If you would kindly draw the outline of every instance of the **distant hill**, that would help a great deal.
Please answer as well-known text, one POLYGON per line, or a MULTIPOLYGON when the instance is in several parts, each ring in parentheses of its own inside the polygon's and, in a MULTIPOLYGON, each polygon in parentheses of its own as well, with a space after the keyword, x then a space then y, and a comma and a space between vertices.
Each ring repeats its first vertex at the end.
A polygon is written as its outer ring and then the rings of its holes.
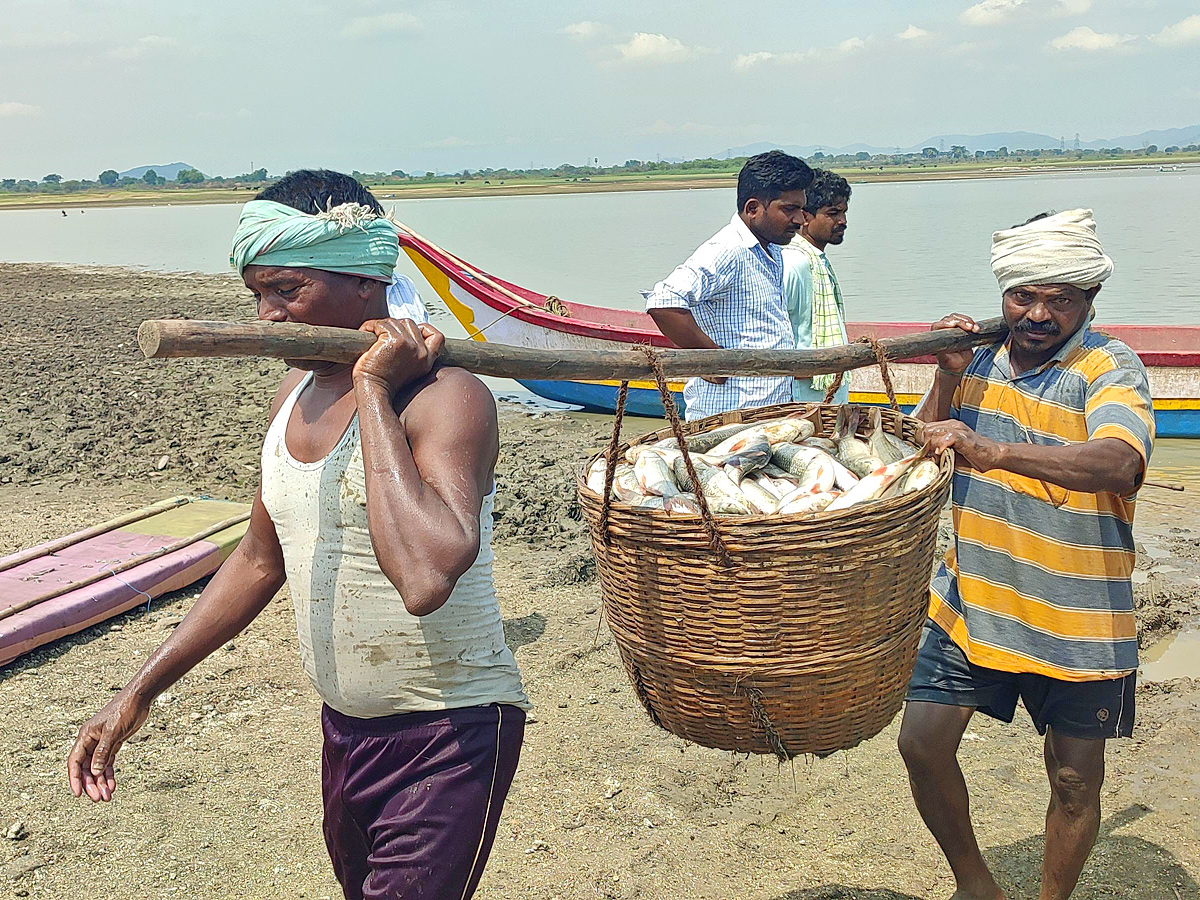
POLYGON ((169 181, 175 180, 180 170, 195 168, 189 164, 180 162, 168 164, 140 166, 120 173, 121 177, 142 178, 148 170, 153 169, 157 175, 169 181))
MULTIPOLYGON (((936 135, 909 147, 884 147, 862 144, 835 146, 817 144, 801 145, 785 145, 762 142, 727 149, 714 154, 716 158, 747 156, 777 148, 806 158, 819 150, 828 155, 854 154, 860 152, 879 154, 896 152, 915 153, 926 147, 947 148, 957 145, 965 146, 968 151, 993 150, 1003 146, 1011 149, 1041 150, 1058 149, 1065 140, 1067 148, 1074 148, 1074 135, 1053 136, 1044 134, 1025 132, 1003 132, 971 135, 961 134, 948 134, 936 135)), ((1113 147, 1137 149, 1153 143, 1161 148, 1173 145, 1183 146, 1200 141, 1200 124, 1187 127, 1148 131, 1139 134, 1108 139, 1097 139, 1079 142, 1082 149, 1103 149, 1113 147)))
POLYGON ((1189 127, 1147 131, 1137 135, 1120 137, 1109 140, 1097 140, 1085 144, 1081 142, 1081 147, 1092 149, 1101 149, 1109 147, 1121 147, 1127 149, 1140 148, 1144 145, 1155 144, 1161 149, 1173 145, 1184 146, 1194 143, 1200 143, 1200 125, 1194 125, 1189 127))

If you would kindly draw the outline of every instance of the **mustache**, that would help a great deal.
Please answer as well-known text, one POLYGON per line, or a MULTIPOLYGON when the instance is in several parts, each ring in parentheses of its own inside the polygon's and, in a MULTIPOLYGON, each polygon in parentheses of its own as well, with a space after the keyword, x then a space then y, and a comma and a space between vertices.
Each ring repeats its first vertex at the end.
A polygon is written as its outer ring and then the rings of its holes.
POLYGON ((1044 323, 1034 323, 1026 319, 1023 319, 1014 326, 1013 330, 1018 332, 1034 334, 1056 336, 1060 334, 1061 330, 1058 325, 1052 322, 1044 323))

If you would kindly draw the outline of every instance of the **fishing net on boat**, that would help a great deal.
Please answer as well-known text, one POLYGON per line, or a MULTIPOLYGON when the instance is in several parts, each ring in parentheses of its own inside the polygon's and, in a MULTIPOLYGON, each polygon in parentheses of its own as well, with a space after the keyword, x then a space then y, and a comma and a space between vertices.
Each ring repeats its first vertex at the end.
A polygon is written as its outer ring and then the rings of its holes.
MULTIPOLYGON (((578 482, 580 505, 589 528, 608 623, 635 692, 654 723, 685 739, 712 748, 790 758, 802 754, 824 755, 853 747, 881 731, 902 707, 926 614, 939 515, 949 491, 954 459, 948 451, 940 458, 937 478, 919 490, 836 512, 801 515, 713 516, 699 491, 700 515, 678 516, 610 499, 615 459, 630 448, 674 436, 695 479, 685 437, 728 424, 758 422, 802 412, 812 419, 817 437, 832 435, 840 408, 830 404, 792 404, 731 412, 686 424, 682 423, 651 350, 647 349, 672 426, 623 443, 619 439, 627 386, 622 384, 611 448, 584 464, 578 482), (588 489, 586 477, 592 464, 608 455, 604 494, 588 489)), ((892 396, 893 408, 881 410, 881 424, 894 436, 919 446, 922 424, 899 411, 892 396)))

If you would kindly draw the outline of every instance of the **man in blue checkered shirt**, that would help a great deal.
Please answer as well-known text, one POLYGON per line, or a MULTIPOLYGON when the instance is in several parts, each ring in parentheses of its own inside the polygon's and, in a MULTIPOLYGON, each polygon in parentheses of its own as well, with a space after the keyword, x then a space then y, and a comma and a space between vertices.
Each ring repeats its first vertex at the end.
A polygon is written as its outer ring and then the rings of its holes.
MULTIPOLYGON (((783 290, 783 265, 780 246, 788 244, 801 228, 807 189, 813 180, 813 171, 801 160, 776 149, 748 159, 738 175, 737 212, 724 227, 650 292, 643 292, 649 314, 664 335, 680 348, 713 349, 795 349, 795 339, 783 290)), ((684 390, 687 421, 737 409, 792 402, 792 378, 732 376, 690 379, 684 390)))

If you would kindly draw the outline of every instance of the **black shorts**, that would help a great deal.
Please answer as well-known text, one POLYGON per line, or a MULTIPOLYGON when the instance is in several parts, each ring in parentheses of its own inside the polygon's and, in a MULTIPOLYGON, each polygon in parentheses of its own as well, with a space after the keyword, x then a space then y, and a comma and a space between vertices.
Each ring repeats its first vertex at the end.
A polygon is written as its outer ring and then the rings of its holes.
POLYGON ((1044 735, 1048 727, 1065 736, 1094 740, 1131 736, 1135 715, 1135 672, 1118 679, 1080 682, 1071 682, 1031 673, 1016 674, 974 665, 941 627, 928 619, 921 636, 920 648, 906 700, 973 708, 1007 723, 1012 723, 1018 698, 1022 701, 1039 733, 1044 735))

